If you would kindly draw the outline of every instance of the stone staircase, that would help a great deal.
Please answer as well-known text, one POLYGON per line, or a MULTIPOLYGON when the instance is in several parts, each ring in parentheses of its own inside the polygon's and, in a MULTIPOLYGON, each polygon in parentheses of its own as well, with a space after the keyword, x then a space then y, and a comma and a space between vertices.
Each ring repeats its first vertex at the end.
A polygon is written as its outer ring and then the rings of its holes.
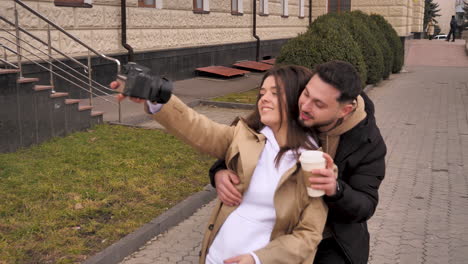
POLYGON ((54 137, 60 136, 64 136, 73 132, 86 130, 96 124, 103 123, 103 112, 92 111, 93 106, 79 106, 80 100, 68 98, 68 93, 64 93, 60 92, 52 93, 53 86, 41 85, 37 84, 40 79, 34 78, 19 78, 19 71, 12 69, 0 69, 0 153, 12 152, 22 147, 26 147, 43 142, 54 137))

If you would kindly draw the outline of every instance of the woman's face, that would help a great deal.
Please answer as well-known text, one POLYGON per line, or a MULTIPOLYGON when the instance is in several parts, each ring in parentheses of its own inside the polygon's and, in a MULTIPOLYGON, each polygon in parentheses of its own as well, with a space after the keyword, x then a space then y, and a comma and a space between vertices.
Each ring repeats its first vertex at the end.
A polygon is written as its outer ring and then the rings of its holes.
MULTIPOLYGON (((270 127, 274 131, 278 131, 280 127, 281 123, 280 111, 279 104, 280 96, 283 97, 284 102, 284 92, 280 95, 278 87, 275 80, 275 76, 268 76, 264 81, 260 90, 260 98, 257 105, 260 116, 261 122, 265 125, 270 127)), ((286 123, 286 112, 283 106, 282 110, 283 119, 286 123)))

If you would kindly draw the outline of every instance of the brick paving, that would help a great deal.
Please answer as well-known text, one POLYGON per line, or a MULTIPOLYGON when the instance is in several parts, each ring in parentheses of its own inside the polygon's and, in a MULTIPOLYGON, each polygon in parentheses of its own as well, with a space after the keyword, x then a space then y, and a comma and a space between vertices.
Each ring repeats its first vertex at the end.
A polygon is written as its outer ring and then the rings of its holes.
MULTIPOLYGON (((447 46, 454 43, 442 43, 417 40, 409 42, 409 51, 414 52, 416 45, 432 51, 433 59, 407 54, 406 73, 393 75, 369 93, 375 104, 378 123, 388 147, 386 177, 380 189, 380 202, 374 217, 368 222, 371 235, 371 253, 369 264, 418 263, 439 263, 460 264, 468 262, 468 64, 461 68, 468 60, 467 56, 460 57, 454 56, 452 61, 447 61, 437 54, 442 52, 453 54, 459 52, 456 45, 447 46), (432 61, 434 65, 427 64, 432 61)), ((200 243, 213 201, 184 222, 150 241, 146 246, 123 261, 124 264, 163 263, 197 263, 200 243)))

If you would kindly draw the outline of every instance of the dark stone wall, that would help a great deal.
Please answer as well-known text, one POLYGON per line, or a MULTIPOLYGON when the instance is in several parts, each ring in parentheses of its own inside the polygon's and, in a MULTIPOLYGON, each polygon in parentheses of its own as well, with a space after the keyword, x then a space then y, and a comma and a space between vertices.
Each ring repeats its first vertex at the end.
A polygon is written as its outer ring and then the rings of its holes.
MULTIPOLYGON (((195 68, 216 65, 229 66, 237 61, 246 60, 256 60, 256 42, 241 43, 196 47, 162 50, 137 53, 133 54, 136 62, 152 69, 152 74, 162 75, 173 81, 191 78, 196 76, 195 68)), ((117 72, 115 63, 109 61, 98 57, 92 57, 93 79, 102 84, 107 84, 115 79, 117 72)), ((275 57, 279 54, 281 47, 289 39, 278 39, 261 41, 260 50, 260 59, 266 58, 275 57)), ((50 75, 44 68, 48 68, 48 64, 42 64, 38 66, 34 64, 25 64, 23 67, 24 76, 39 78, 39 84, 49 84, 50 75)), ((70 84, 58 77, 55 77, 55 83, 56 91, 70 93, 70 98, 85 98, 89 97, 88 92, 70 84)), ((119 59, 123 65, 128 62, 128 54, 110 55, 110 56, 119 59)), ((81 73, 87 74, 73 62, 69 61, 62 61, 67 65, 81 73)), ((87 83, 83 84, 74 78, 59 70, 60 74, 85 87, 87 83)), ((57 63, 61 69, 65 69, 68 73, 73 71, 57 63)), ((87 64, 87 59, 77 59, 86 66, 87 64)))

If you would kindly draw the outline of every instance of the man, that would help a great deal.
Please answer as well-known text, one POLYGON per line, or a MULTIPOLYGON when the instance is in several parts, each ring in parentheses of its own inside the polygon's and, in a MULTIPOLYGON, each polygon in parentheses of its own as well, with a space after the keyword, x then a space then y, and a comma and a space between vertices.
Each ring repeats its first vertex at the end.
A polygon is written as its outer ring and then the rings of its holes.
MULTIPOLYGON (((362 90, 361 83, 358 73, 351 64, 339 61, 331 61, 317 66, 313 76, 302 92, 298 102, 299 108, 299 121, 303 126, 315 128, 319 134, 323 150, 333 157, 339 171, 338 179, 334 177, 333 171, 325 169, 313 170, 312 173, 324 176, 310 178, 311 187, 315 189, 321 189, 325 191, 324 200, 329 208, 327 224, 315 258, 314 264, 330 263, 334 264, 345 263, 367 263, 369 254, 369 235, 367 227, 367 220, 374 214, 378 201, 378 189, 385 173, 385 163, 386 147, 375 120, 373 103, 362 90)), ((217 161, 210 170, 210 176, 213 186, 217 187, 218 197, 228 205, 235 205, 241 202, 242 196, 236 189, 234 185, 239 183, 239 178, 231 171, 225 170, 224 161, 217 161)))
POLYGON ((431 19, 428 23, 427 28, 426 34, 427 34, 429 40, 432 40, 433 36, 434 36, 435 26, 433 21, 431 19))
POLYGON ((451 36, 452 36, 452 42, 456 41, 455 40, 455 34, 457 26, 457 22, 455 18, 455 16, 452 16, 450 23, 450 30, 448 35, 446 41, 449 41, 451 36))

